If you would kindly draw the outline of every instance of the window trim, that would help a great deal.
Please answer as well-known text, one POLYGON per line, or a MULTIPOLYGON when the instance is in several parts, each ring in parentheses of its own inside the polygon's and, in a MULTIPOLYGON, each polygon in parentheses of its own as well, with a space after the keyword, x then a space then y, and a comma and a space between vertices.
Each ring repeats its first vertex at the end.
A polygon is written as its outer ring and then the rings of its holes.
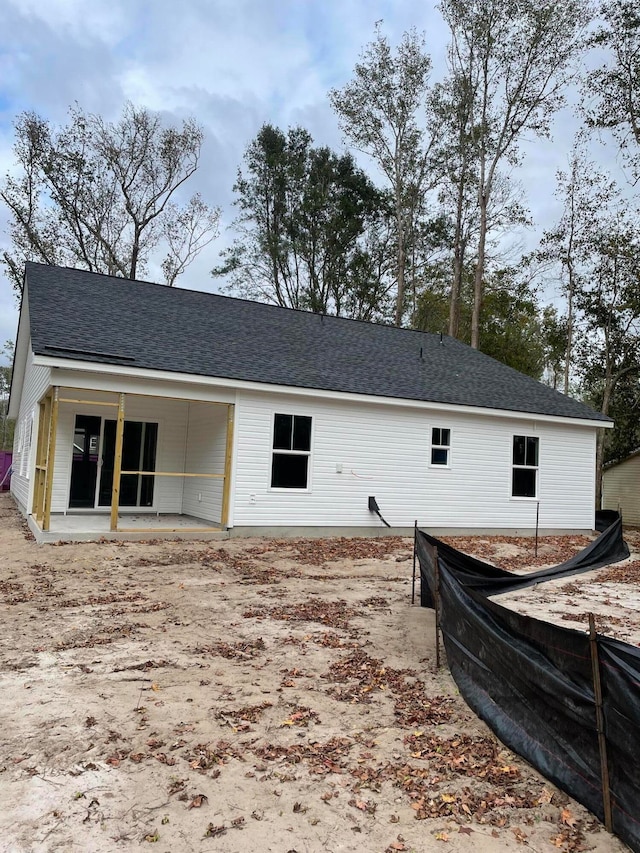
POLYGON ((312 464, 314 433, 314 416, 307 412, 293 411, 284 411, 280 409, 272 411, 271 416, 270 439, 270 463, 268 469, 267 491, 278 493, 292 493, 301 494, 312 493, 312 464), (295 429, 295 417, 302 417, 309 418, 311 422, 310 426, 309 447, 308 451, 282 449, 274 447, 275 435, 275 420, 277 415, 290 415, 293 419, 291 429, 295 429), (304 456, 308 457, 307 470, 307 485, 301 488, 294 487, 272 486, 274 454, 294 456, 304 456))
POLYGON ((430 428, 431 434, 429 450, 429 467, 438 470, 446 470, 451 468, 452 429, 449 427, 443 427, 431 425, 430 428), (437 429, 441 431, 445 429, 449 431, 449 444, 447 445, 433 443, 433 432, 437 429), (433 450, 447 450, 447 463, 439 463, 433 462, 433 450))
POLYGON ((27 435, 25 442, 27 448, 26 457, 26 468, 25 479, 29 482, 31 471, 31 459, 33 447, 34 446, 33 439, 35 414, 35 410, 31 410, 30 416, 28 420, 27 435))
MULTIPOLYGON (((540 500, 539 493, 540 445, 540 436, 523 433, 513 433, 511 436, 511 459, 509 473, 509 491, 510 499, 514 501, 536 502, 540 500), (536 462, 536 466, 524 464, 517 464, 514 462, 515 438, 535 439, 537 443, 536 462), (513 494, 513 475, 515 469, 524 470, 532 470, 535 474, 535 494, 531 496, 513 494)), ((526 447, 525 449, 525 461, 526 459, 526 447)))
MULTIPOLYGON (((16 424, 17 442, 17 450, 16 455, 18 458, 14 466, 15 475, 28 481, 30 480, 30 468, 33 443, 34 409, 29 412, 24 414, 22 418, 18 420, 16 424)), ((16 446, 15 437, 14 439, 14 449, 16 446)))

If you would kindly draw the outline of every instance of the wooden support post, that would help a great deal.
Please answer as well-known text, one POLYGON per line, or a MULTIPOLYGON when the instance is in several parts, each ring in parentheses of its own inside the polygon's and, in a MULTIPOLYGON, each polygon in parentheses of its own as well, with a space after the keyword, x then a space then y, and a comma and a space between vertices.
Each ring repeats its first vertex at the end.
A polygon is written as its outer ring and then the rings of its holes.
POLYGON ((55 453, 57 430, 59 403, 59 389, 57 385, 53 389, 53 395, 51 405, 51 410, 47 452, 46 471, 44 490, 44 508, 42 526, 42 531, 49 531, 50 527, 50 520, 52 497, 55 453))
POLYGON ((411 602, 413 606, 415 599, 416 567, 417 536, 417 519, 414 522, 414 531, 413 554, 413 564, 412 585, 412 589, 411 602))
POLYGON ((596 717, 601 769, 601 778, 605 827, 609 833, 613 833, 613 827, 607 751, 600 670, 600 666, 594 615, 589 613, 589 634, 594 692, 596 717))
POLYGON ((438 552, 435 546, 432 551, 434 564, 434 578, 435 576, 434 593, 435 623, 436 629, 436 670, 439 670, 441 664, 440 659, 440 576, 438 558, 438 552))
POLYGON ((39 403, 38 434, 36 448, 36 464, 34 478, 34 489, 32 505, 32 513, 37 523, 41 526, 44 515, 44 492, 46 476, 47 454, 50 424, 51 402, 51 393, 49 392, 39 403))
POLYGON ((36 459, 33 483, 33 491, 31 509, 32 514, 37 520, 39 502, 38 498, 39 492, 39 488, 40 472, 42 464, 41 452, 42 440, 42 433, 45 403, 41 401, 38 406, 38 431, 36 443, 36 459))
POLYGON ((58 402, 65 403, 76 404, 103 407, 118 408, 118 402, 105 402, 101 401, 80 399, 70 398, 61 398, 58 402))
POLYGON ((225 461, 223 490, 221 514, 221 528, 228 528, 229 518, 231 483, 232 461, 234 422, 234 404, 228 404, 225 461))
POLYGON ((168 477, 192 478, 209 479, 224 479, 224 474, 195 473, 183 472, 166 472, 139 470, 121 470, 121 475, 138 475, 145 476, 168 477))
POLYGON ((125 397, 124 393, 120 393, 119 396, 115 441, 114 462, 111 506, 110 531, 117 531, 120 486, 122 466, 122 457, 124 426, 125 411, 124 411, 125 397))

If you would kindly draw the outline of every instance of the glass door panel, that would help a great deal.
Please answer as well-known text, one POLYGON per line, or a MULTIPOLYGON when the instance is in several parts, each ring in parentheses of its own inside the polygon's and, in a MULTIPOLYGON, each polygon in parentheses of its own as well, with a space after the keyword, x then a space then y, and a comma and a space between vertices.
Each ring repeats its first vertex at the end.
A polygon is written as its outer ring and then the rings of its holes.
MULTIPOLYGON (((125 421, 123 434, 122 471, 155 470, 157 443, 157 424, 131 421, 125 421)), ((135 474, 126 474, 121 477, 119 506, 124 507, 153 506, 154 477, 135 474)), ((106 420, 104 427, 102 466, 98 501, 100 506, 109 506, 111 502, 114 469, 116 420, 106 420)))
POLYGON ((94 506, 98 467, 101 418, 92 416, 76 415, 73 443, 69 504, 69 508, 93 508, 94 506))

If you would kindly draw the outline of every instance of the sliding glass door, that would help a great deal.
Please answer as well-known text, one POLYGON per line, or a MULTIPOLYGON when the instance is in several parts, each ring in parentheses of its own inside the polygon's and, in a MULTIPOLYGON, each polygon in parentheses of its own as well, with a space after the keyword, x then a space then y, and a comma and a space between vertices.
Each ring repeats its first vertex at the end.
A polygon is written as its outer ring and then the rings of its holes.
MULTIPOLYGON (((69 506, 80 508, 104 507, 111 506, 115 453, 116 421, 77 415, 74 442, 69 506)), ((126 420, 124 424, 122 462, 122 471, 154 471, 156 466, 158 424, 126 420)), ((155 477, 136 473, 121 476, 119 506, 124 507, 153 507, 155 477)))
POLYGON ((93 508, 95 504, 95 497, 99 463, 99 454, 102 419, 99 417, 76 415, 72 452, 69 508, 93 508))
MULTIPOLYGON (((122 458, 122 471, 155 471, 157 441, 157 424, 132 421, 125 421, 124 428, 122 458)), ((124 474, 121 478, 119 503, 121 507, 149 507, 153 505, 154 477, 137 474, 124 474)), ((104 424, 102 463, 98 501, 99 506, 107 506, 111 505, 115 451, 116 420, 106 420, 104 424)))

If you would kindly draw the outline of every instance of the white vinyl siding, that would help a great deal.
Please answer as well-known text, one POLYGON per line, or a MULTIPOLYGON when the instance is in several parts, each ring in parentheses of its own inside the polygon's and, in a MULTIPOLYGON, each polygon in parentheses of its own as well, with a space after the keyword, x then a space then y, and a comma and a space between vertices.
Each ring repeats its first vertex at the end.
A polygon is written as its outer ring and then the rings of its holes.
POLYGON ((35 462, 35 452, 38 424, 38 403, 49 387, 51 372, 50 368, 34 365, 32 352, 29 348, 20 404, 20 409, 16 423, 12 464, 11 491, 18 503, 29 512, 31 511, 31 499, 32 469, 35 462))
POLYGON ((620 511, 625 524, 634 525, 640 525, 640 454, 631 457, 609 469, 604 471, 603 478, 603 496, 602 503, 603 509, 608 509, 620 511))
MULTIPOLYGON (((108 374, 36 367, 28 360, 19 420, 36 410, 29 467, 32 472, 37 422, 37 403, 50 385, 61 386, 61 396, 89 400, 118 399, 89 389, 126 393, 125 413, 126 419, 159 423, 156 470, 224 472, 227 403, 235 403, 230 524, 237 527, 381 527, 381 522, 367 509, 367 498, 375 495, 383 516, 394 526, 412 528, 415 519, 424 528, 532 530, 539 500, 541 529, 591 529, 594 523, 596 426, 498 412, 437 410, 428 405, 333 397, 301 393, 231 389, 163 379, 153 380, 108 374), (307 489, 271 489, 274 414, 280 412, 312 417, 312 443, 307 489), (527 501, 511 498, 513 435, 539 436, 540 444, 537 499, 527 501), (433 429, 449 430, 449 467, 431 464, 433 429)), ((157 477, 153 511, 182 512, 218 522, 221 510, 222 480, 157 477)), ((84 404, 61 404, 58 428, 52 512, 64 512, 68 508, 73 434, 76 413, 114 418, 116 410, 84 404)), ((16 475, 11 486, 21 505, 29 509, 31 480, 16 475)))
POLYGON ((548 528, 591 529, 594 523, 595 429, 585 426, 518 420, 505 415, 490 416, 445 412, 441 417, 415 409, 340 401, 325 401, 301 395, 295 409, 313 417, 313 448, 310 477, 314 487, 307 492, 270 490, 273 412, 293 410, 290 399, 277 394, 238 393, 236 413, 234 524, 240 526, 381 526, 367 509, 367 496, 375 496, 383 515, 392 526, 413 526, 414 520, 426 527, 478 528, 534 528, 537 502, 511 500, 513 434, 536 435, 545 451, 538 474, 538 499, 540 503, 540 526, 548 528), (430 443, 425 438, 433 427, 448 428, 455 437, 455 466, 446 476, 430 463, 430 443))
MULTIPOLYGON (((217 474, 224 473, 225 461, 227 417, 227 406, 195 403, 190 403, 188 415, 187 446, 185 461, 186 472, 217 474)), ((223 480, 211 478, 185 478, 183 498, 183 513, 217 523, 221 522, 223 480)))

